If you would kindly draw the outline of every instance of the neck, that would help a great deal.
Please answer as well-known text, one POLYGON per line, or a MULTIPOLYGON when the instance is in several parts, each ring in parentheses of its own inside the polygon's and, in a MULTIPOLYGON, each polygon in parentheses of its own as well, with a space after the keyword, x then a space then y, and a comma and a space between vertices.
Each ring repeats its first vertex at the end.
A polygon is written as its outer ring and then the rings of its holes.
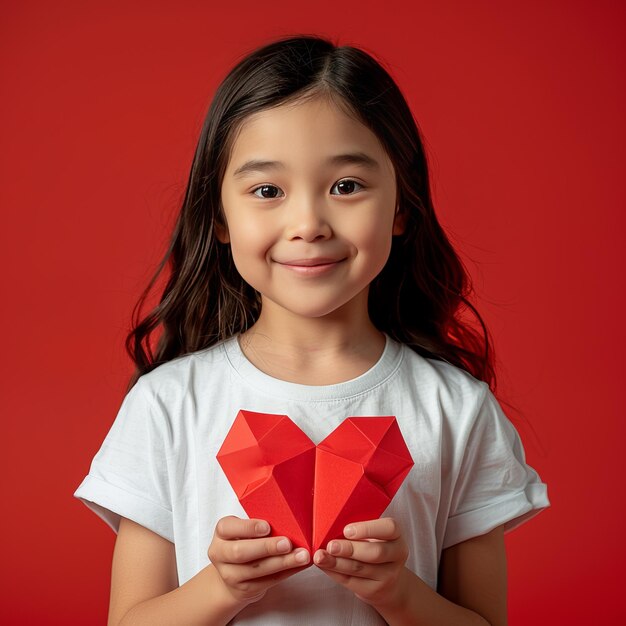
POLYGON ((318 318, 303 318, 284 311, 275 311, 271 305, 264 305, 258 321, 253 327, 240 336, 240 346, 247 358, 259 369, 272 376, 286 381, 312 385, 334 384, 355 378, 371 368, 381 356, 385 343, 384 335, 373 326, 366 310, 359 313, 342 311, 318 318))

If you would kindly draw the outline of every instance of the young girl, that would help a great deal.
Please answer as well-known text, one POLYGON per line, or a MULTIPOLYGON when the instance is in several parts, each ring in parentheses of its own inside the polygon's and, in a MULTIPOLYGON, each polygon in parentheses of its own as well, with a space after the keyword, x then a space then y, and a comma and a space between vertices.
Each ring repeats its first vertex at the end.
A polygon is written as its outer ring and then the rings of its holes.
POLYGON ((171 271, 159 304, 135 325, 126 342, 137 368, 114 424, 75 495, 118 532, 113 558, 109 624, 354 624, 506 624, 506 570, 503 534, 549 505, 544 484, 526 462, 519 437, 492 394, 495 382, 489 334, 470 302, 469 278, 434 214, 424 149, 409 107, 388 73, 366 52, 313 37, 295 37, 274 42, 245 57, 218 87, 201 133, 182 207, 166 256, 140 304, 166 265, 171 271), (288 416, 316 444, 351 416, 394 416, 415 464, 380 519, 351 519, 340 535, 312 554, 283 536, 273 536, 271 519, 249 519, 216 457, 237 415, 242 410, 288 416), (480 334, 460 316, 468 307, 480 322, 480 334))

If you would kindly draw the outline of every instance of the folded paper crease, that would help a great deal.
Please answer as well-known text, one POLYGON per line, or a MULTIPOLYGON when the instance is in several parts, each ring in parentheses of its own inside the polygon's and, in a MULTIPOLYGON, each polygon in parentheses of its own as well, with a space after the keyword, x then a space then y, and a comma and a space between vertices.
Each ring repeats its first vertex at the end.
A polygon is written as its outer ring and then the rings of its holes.
POLYGON ((312 551, 325 546, 331 539, 343 536, 343 527, 350 522, 379 518, 389 504, 414 464, 394 416, 370 416, 348 417, 317 446, 309 438, 288 416, 240 410, 237 415, 217 455, 217 459, 244 509, 251 518, 265 519, 270 523, 273 535, 285 535, 297 546, 303 546, 312 551))

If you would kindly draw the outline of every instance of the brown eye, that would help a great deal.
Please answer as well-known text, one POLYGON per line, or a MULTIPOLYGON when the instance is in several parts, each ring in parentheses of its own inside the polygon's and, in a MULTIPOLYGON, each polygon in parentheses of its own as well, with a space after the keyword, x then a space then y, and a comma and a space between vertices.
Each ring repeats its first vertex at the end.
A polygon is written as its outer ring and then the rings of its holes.
POLYGON ((279 188, 273 185, 263 185, 253 190, 253 194, 260 198, 271 199, 278 197, 279 193, 279 188))
POLYGON ((332 194, 335 195, 350 195, 354 193, 356 187, 364 187, 359 183, 350 179, 347 179, 337 182, 333 188, 337 188, 339 192, 338 194, 332 194))

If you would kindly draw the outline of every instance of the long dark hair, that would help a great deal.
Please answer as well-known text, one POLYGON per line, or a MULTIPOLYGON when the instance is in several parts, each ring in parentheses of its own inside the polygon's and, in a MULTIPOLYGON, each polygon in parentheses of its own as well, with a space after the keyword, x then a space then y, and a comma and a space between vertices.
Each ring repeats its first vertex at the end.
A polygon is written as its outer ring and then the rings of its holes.
POLYGON ((490 334, 470 299, 472 288, 468 273, 436 218, 431 197, 427 163, 420 132, 407 103, 391 76, 370 54, 352 46, 338 46, 318 36, 298 36, 278 40, 256 50, 241 60, 217 88, 200 134, 182 206, 166 253, 133 311, 133 327, 126 340, 126 347, 136 366, 129 389, 141 375, 174 358, 203 349, 251 327, 260 314, 260 295, 243 280, 235 268, 229 246, 220 243, 215 236, 215 225, 222 223, 221 185, 236 130, 248 115, 297 99, 325 94, 360 120, 377 135, 395 168, 399 209, 407 215, 404 233, 395 237, 387 264, 370 286, 369 311, 374 326, 424 356, 445 361, 462 368, 495 388, 494 356, 490 334), (141 311, 149 294, 167 268, 167 281, 158 304, 144 318, 141 311), (469 311, 475 321, 466 319, 469 311))

